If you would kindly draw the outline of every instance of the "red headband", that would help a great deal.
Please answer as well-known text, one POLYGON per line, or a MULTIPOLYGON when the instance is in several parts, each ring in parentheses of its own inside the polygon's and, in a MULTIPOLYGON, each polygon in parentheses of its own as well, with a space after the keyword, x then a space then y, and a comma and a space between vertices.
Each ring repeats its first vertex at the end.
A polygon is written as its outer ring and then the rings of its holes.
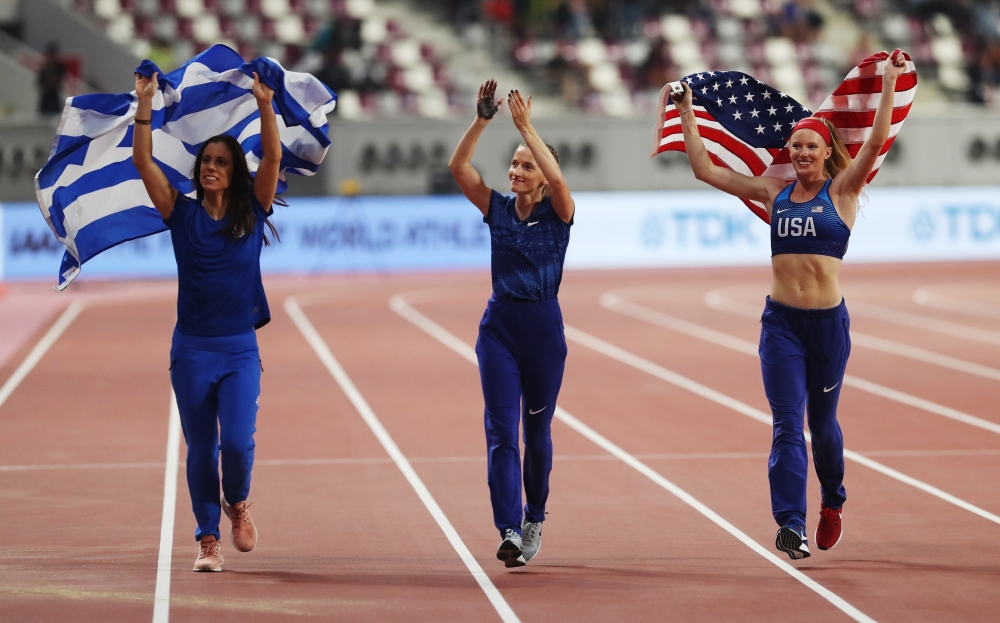
POLYGON ((812 117, 807 117, 797 121, 792 130, 793 135, 795 131, 802 129, 809 129, 818 133, 826 142, 828 146, 832 146, 832 139, 830 131, 827 125, 820 119, 812 117))

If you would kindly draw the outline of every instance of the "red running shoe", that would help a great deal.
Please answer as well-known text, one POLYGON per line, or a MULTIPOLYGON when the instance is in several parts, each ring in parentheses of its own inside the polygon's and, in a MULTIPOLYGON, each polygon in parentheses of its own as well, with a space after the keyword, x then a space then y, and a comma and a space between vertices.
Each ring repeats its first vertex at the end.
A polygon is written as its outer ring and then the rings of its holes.
POLYGON ((829 550, 836 546, 839 542, 842 536, 842 508, 835 509, 827 507, 824 504, 821 508, 819 524, 817 526, 814 540, 817 547, 821 550, 829 550))

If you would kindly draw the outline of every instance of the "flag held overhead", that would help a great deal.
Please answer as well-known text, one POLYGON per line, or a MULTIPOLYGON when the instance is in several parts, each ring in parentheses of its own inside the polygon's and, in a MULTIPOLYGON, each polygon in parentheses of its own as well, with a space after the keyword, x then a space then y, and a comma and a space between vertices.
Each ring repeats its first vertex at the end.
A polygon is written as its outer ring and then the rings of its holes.
MULTIPOLYGON (((871 131, 881 94, 883 72, 890 56, 902 54, 907 62, 907 70, 896 82, 892 123, 889 136, 869 177, 869 182, 874 178, 910 109, 916 91, 917 79, 915 68, 908 55, 896 49, 892 54, 882 52, 872 55, 852 70, 814 114, 786 94, 740 72, 702 72, 682 78, 692 90, 693 113, 706 147, 713 162, 749 176, 767 175, 790 181, 796 179, 786 146, 796 121, 811 116, 827 119, 836 127, 851 156, 855 156, 871 131)), ((666 151, 685 151, 679 112, 671 101, 669 85, 661 89, 651 157, 666 151)), ((763 204, 744 199, 744 203, 765 222, 769 220, 763 204)))
MULTIPOLYGON (((246 63, 238 53, 223 45, 215 45, 166 75, 147 59, 135 71, 147 78, 158 72, 159 91, 153 100, 152 122, 154 159, 178 192, 192 196, 196 189, 191 177, 198 148, 206 139, 223 133, 234 137, 242 146, 251 173, 256 171, 263 154, 260 138, 260 117, 252 91, 254 71, 273 91, 282 148, 280 192, 285 189, 284 172, 313 176, 330 146, 326 116, 336 106, 336 95, 312 75, 285 71, 276 61, 262 57, 246 63)), ((48 161, 35 177, 36 197, 43 215, 58 239, 66 246, 56 289, 62 291, 78 274, 83 264, 98 254, 121 243, 167 229, 153 206, 131 159, 133 127, 137 101, 134 94, 91 94, 68 99, 48 161)))

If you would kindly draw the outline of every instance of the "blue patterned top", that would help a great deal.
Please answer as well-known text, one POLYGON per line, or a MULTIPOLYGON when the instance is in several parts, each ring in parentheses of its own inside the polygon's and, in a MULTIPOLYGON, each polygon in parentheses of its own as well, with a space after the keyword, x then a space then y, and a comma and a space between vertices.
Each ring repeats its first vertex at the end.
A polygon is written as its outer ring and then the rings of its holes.
POLYGON ((550 197, 544 198, 534 212, 525 220, 519 220, 516 211, 516 197, 505 197, 493 189, 489 208, 484 218, 490 229, 492 282, 495 295, 509 299, 535 301, 555 299, 558 293, 572 222, 566 224, 553 209, 550 197))
POLYGON ((831 256, 840 259, 845 255, 849 242, 850 230, 840 217, 829 195, 829 189, 832 179, 828 179, 821 190, 814 198, 803 203, 792 202, 790 196, 795 186, 795 181, 780 192, 774 202, 771 215, 771 242, 772 256, 784 254, 810 254, 831 256))

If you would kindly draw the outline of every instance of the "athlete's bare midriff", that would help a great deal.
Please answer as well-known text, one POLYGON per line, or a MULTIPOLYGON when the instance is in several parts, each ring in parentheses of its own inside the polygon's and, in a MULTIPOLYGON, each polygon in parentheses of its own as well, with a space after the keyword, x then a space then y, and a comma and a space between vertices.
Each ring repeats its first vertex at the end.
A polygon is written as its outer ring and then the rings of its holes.
POLYGON ((842 260, 829 256, 810 254, 784 254, 772 257, 773 278, 770 297, 774 301, 784 305, 801 309, 826 309, 835 307, 841 303, 842 297, 839 286, 839 272, 842 260))

